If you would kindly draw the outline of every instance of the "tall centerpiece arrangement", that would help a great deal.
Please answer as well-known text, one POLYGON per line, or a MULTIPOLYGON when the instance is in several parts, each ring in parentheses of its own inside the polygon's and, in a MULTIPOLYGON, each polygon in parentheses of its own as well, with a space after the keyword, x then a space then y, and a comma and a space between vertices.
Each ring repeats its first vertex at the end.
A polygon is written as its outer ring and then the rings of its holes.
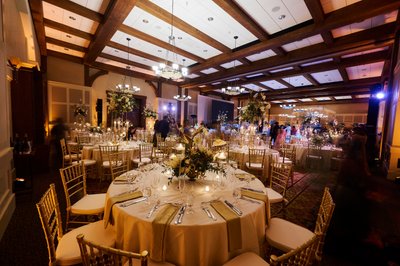
POLYGON ((146 129, 152 131, 154 128, 155 120, 157 117, 157 112, 153 110, 154 109, 150 106, 146 106, 143 111, 142 113, 146 120, 146 129))
POLYGON ((195 180, 201 178, 205 176, 206 171, 221 172, 225 172, 218 164, 214 163, 214 155, 212 151, 201 144, 203 137, 208 133, 207 129, 203 127, 199 127, 198 129, 193 132, 190 136, 180 132, 181 136, 181 140, 185 147, 185 153, 181 155, 172 155, 166 164, 167 168, 171 169, 172 173, 172 177, 171 178, 180 176, 185 175, 191 180, 195 180))
POLYGON ((78 104, 74 106, 74 115, 76 122, 80 124, 84 123, 86 118, 88 114, 88 109, 85 105, 81 104, 78 104))
POLYGON ((253 123, 256 121, 260 121, 264 119, 267 115, 268 111, 271 107, 271 105, 266 99, 266 95, 263 93, 257 93, 255 94, 250 96, 248 104, 240 109, 240 119, 243 121, 247 121, 251 123, 253 123))

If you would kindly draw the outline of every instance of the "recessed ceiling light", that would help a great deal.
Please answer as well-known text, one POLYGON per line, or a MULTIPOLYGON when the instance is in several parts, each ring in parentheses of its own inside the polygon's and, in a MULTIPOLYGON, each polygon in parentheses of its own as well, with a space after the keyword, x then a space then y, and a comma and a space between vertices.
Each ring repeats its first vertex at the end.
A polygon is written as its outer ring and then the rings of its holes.
POLYGON ((143 19, 142 22, 146 24, 150 22, 146 19, 143 19))
POLYGON ((182 37, 180 36, 177 37, 178 40, 182 40, 182 37))
POLYGON ((280 7, 278 6, 276 6, 272 8, 272 12, 278 12, 280 9, 280 7))
POLYGON ((328 74, 323 75, 326 77, 328 77, 328 74))
POLYGON ((126 69, 130 70, 128 69, 131 69, 131 66, 127 65, 126 68, 126 69))
POLYGON ((364 68, 363 67, 362 71, 366 71, 368 69, 364 68))
POLYGON ((206 49, 204 49, 203 52, 205 52, 205 53, 209 51, 206 49))
POLYGON ((69 16, 69 20, 70 19, 75 21, 77 19, 75 17, 71 16, 69 16))
POLYGON ((283 14, 278 17, 279 20, 283 20, 286 16, 287 15, 283 14))
POLYGON ((72 36, 68 34, 65 36, 68 38, 72 38, 72 36))
POLYGON ((114 52, 118 53, 119 51, 115 49, 114 52))
POLYGON ((163 51, 160 49, 156 50, 160 53, 163 51))
POLYGON ((64 48, 65 51, 69 51, 69 49, 68 48, 64 48))
POLYGON ((208 20, 210 22, 214 20, 214 18, 212 17, 208 17, 207 21, 208 20))

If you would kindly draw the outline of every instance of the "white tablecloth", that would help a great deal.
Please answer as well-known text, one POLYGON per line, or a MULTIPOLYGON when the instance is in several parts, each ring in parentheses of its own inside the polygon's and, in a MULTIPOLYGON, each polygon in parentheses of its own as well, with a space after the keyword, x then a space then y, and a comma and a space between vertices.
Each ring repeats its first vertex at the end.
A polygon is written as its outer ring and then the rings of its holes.
MULTIPOLYGON (((338 151, 340 151, 343 149, 329 146, 322 146, 321 151, 322 159, 323 163, 321 168, 325 170, 329 170, 331 165, 331 159, 333 154, 338 151)), ((307 151, 308 147, 300 146, 296 148, 296 159, 299 164, 304 167, 306 166, 306 161, 307 151)))
MULTIPOLYGON (((187 181, 186 188, 194 195, 193 214, 185 214, 181 225, 174 224, 175 216, 167 230, 166 237, 166 261, 179 265, 205 265, 209 266, 222 264, 236 255, 247 251, 251 251, 260 254, 265 235, 266 216, 264 203, 258 204, 246 201, 240 199, 238 207, 244 212, 240 218, 241 222, 242 249, 229 252, 228 246, 226 221, 211 207, 209 208, 217 218, 216 222, 209 218, 201 208, 201 202, 209 201, 219 197, 233 202, 232 192, 234 187, 246 185, 231 174, 222 178, 224 185, 217 188, 213 191, 212 187, 216 186, 216 173, 207 173, 206 180, 187 181), (205 191, 206 184, 211 188, 210 192, 205 191)), ((113 226, 117 235, 117 247, 126 250, 138 252, 144 250, 152 250, 152 222, 156 216, 157 212, 150 218, 146 218, 146 214, 154 204, 148 204, 141 202, 124 208, 116 204, 111 211, 115 222, 113 226)), ((141 181, 135 185, 145 187, 155 183, 151 181, 156 177, 160 177, 160 183, 157 189, 161 202, 174 202, 185 201, 187 195, 178 191, 176 181, 168 185, 168 179, 161 166, 157 165, 155 169, 142 174, 141 181), (167 188, 166 192, 161 189, 164 184, 167 188)), ((128 190, 128 185, 111 184, 107 193, 107 197, 113 196, 128 190)), ((250 182, 251 188, 265 190, 263 185, 257 178, 250 182)))

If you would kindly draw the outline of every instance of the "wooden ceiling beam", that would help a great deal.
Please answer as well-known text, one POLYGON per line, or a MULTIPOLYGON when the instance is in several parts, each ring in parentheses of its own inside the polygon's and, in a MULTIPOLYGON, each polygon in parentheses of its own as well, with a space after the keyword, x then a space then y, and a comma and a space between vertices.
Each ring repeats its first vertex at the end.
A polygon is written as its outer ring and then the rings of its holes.
POLYGON ((177 47, 169 43, 165 42, 162 41, 157 38, 154 37, 143 32, 122 24, 119 29, 121 31, 129 35, 131 35, 150 43, 163 48, 172 52, 174 52, 190 59, 200 63, 205 62, 205 59, 202 58, 177 47))
POLYGON ((106 70, 123 75, 129 76, 145 80, 148 80, 156 82, 158 81, 158 77, 154 76, 153 76, 139 72, 110 65, 98 62, 94 62, 88 65, 90 65, 90 66, 101 69, 106 70))
POLYGON ((60 46, 66 48, 78 51, 85 53, 87 52, 87 48, 81 46, 66 42, 56 39, 50 37, 46 37, 45 39, 47 43, 49 43, 60 46))
POLYGON ((372 0, 364 0, 351 5, 345 8, 331 12, 320 25, 311 25, 300 28, 279 36, 265 40, 250 46, 231 53, 226 53, 212 57, 205 62, 192 67, 188 71, 193 72, 212 67, 212 66, 218 64, 222 64, 238 58, 242 58, 254 54, 273 48, 280 47, 285 44, 319 34, 324 31, 327 31, 354 23, 400 8, 400 1, 386 0, 379 1, 379 5, 376 5, 376 1, 372 0))
POLYGON ((303 75, 305 79, 307 79, 311 84, 315 86, 319 86, 320 84, 312 77, 314 76, 312 76, 308 73, 307 73, 303 75))
POLYGON ((71 1, 50 0, 45 0, 46 2, 61 8, 77 14, 84 17, 89 19, 100 23, 103 22, 103 15, 85 7, 81 5, 75 3, 71 1))
POLYGON ((284 80, 280 78, 274 78, 274 80, 275 80, 288 88, 295 88, 293 85, 288 82, 287 82, 284 80))
POLYGON ((265 85, 259 82, 254 82, 256 83, 252 83, 262 88, 267 90, 268 91, 272 91, 273 89, 268 86, 265 85))
POLYGON ((121 57, 114 56, 106 53, 102 53, 98 56, 100 57, 115 61, 128 65, 135 67, 136 67, 148 70, 152 70, 152 68, 150 66, 142 64, 136 62, 121 58, 121 57))
MULTIPOLYGON (((120 0, 110 2, 107 12, 104 16, 104 20, 108 23, 101 23, 98 27, 94 39, 91 43, 89 47, 89 51, 84 58, 85 62, 89 64, 95 61, 98 56, 102 51, 106 45, 126 18, 135 5, 138 0, 120 0)), ((62 2, 67 2, 65 1, 59 1, 62 2)))
POLYGON ((44 18, 43 23, 44 21, 44 26, 54 29, 64 32, 68 34, 74 35, 81 38, 91 41, 93 40, 93 34, 92 34, 79 30, 57 22, 44 18))
POLYGON ((337 68, 339 69, 338 70, 344 82, 348 82, 349 80, 349 78, 346 70, 345 67, 341 66, 337 68))
MULTIPOLYGON (((320 0, 305 0, 305 3, 313 19, 315 24, 318 25, 323 23, 325 19, 325 14, 322 7, 320 0)), ((320 33, 325 43, 329 45, 333 43, 334 39, 332 34, 329 30, 325 30, 320 33)))
MULTIPOLYGON (((126 52, 130 51, 128 52, 131 54, 136 55, 153 61, 158 62, 165 62, 165 58, 163 58, 148 54, 136 49, 130 48, 128 50, 128 47, 115 42, 110 41, 107 45, 108 46, 115 49, 126 52)), ((168 61, 168 63, 173 63, 169 61, 168 61)))
MULTIPOLYGON (((220 51, 224 53, 227 53, 231 51, 231 49, 223 44, 212 38, 207 35, 174 15, 173 21, 174 19, 174 27, 179 28, 179 29, 200 40, 220 51)), ((148 0, 139 0, 136 6, 143 10, 160 19, 169 24, 171 24, 171 13, 165 10, 153 3, 148 0)), ((192 71, 191 74, 197 71, 192 71)))
POLYGON ((80 64, 83 64, 83 58, 70 55, 58 52, 51 50, 47 50, 47 56, 51 56, 66 60, 72 62, 80 64))
POLYGON ((216 4, 233 18, 237 21, 245 28, 249 31, 260 40, 267 40, 268 38, 268 33, 241 8, 235 1, 231 0, 214 0, 212 1, 216 4))
MULTIPOLYGON (((268 77, 263 76, 251 78, 248 79, 247 83, 238 82, 238 85, 242 85, 255 82, 259 82, 281 78, 292 77, 290 76, 298 75, 311 74, 317 72, 326 71, 360 65, 378 62, 382 61, 387 59, 389 55, 388 51, 379 51, 379 52, 362 55, 352 57, 348 58, 343 58, 339 64, 334 62, 329 62, 303 67, 299 70, 289 70, 275 73, 271 73, 268 77)), ((203 77, 203 79, 207 80, 207 77, 203 77)))
POLYGON ((44 16, 43 15, 43 11, 42 0, 29 0, 29 4, 32 18, 36 34, 36 36, 41 56, 45 56, 47 55, 47 51, 45 37, 45 31, 43 21, 44 16))

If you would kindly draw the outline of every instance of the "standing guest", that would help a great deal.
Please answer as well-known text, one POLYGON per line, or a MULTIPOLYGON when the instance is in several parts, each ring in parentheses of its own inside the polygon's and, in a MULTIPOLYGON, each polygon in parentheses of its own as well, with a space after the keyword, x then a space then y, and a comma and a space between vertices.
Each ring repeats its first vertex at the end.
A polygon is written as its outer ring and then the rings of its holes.
POLYGON ((279 123, 276 121, 271 127, 270 132, 271 142, 271 146, 275 144, 279 130, 279 123))
POLYGON ((165 115, 163 118, 164 119, 160 121, 158 127, 159 127, 158 129, 161 134, 161 136, 164 140, 166 138, 170 130, 170 126, 168 120, 168 116, 165 115))
POLYGON ((285 140, 286 135, 286 131, 283 125, 280 128, 278 125, 278 133, 276 139, 276 141, 274 143, 274 147, 275 149, 279 149, 284 142, 285 140))
POLYGON ((153 142, 153 146, 156 147, 157 145, 157 136, 156 138, 157 133, 161 133, 160 131, 159 124, 160 126, 160 121, 157 119, 156 118, 154 125, 154 129, 153 142))
POLYGON ((291 128, 291 130, 290 135, 295 136, 297 132, 297 130, 295 126, 293 125, 291 128))

